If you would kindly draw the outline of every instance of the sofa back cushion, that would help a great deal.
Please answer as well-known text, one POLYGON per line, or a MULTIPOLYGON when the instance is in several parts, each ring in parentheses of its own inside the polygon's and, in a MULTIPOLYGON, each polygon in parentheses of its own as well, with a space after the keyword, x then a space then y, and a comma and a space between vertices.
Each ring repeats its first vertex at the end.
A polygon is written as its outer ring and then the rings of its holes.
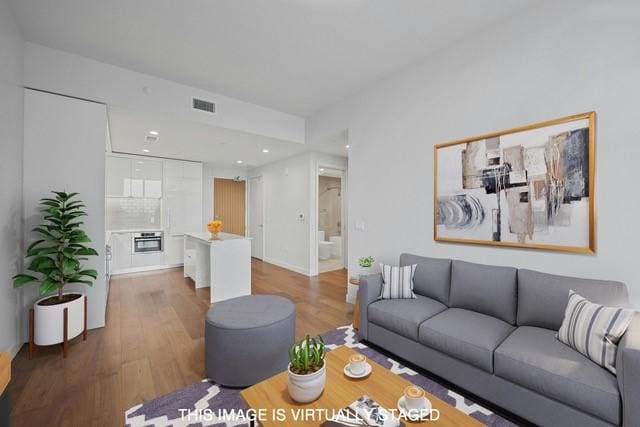
POLYGON ((556 330, 561 326, 568 301, 569 291, 572 290, 595 303, 608 306, 619 307, 628 307, 628 294, 626 286, 622 283, 613 281, 585 279, 573 277, 555 275, 524 269, 518 269, 518 308, 517 323, 521 326, 533 326, 556 330))
POLYGON ((476 264, 458 260, 454 260, 452 264, 450 301, 450 307, 463 308, 495 317, 511 324, 515 324, 516 320, 517 290, 517 270, 512 267, 504 267, 476 264))
POLYGON ((446 305, 449 305, 449 300, 451 276, 451 259, 443 259, 424 257, 405 253, 400 255, 400 265, 403 266, 418 264, 414 276, 414 293, 434 299, 446 305))

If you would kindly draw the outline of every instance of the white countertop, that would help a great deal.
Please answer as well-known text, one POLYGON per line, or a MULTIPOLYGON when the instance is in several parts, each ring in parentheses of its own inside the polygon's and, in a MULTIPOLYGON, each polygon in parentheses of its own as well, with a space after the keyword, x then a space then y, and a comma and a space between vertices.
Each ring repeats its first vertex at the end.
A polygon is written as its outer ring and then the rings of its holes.
POLYGON ((243 239, 250 240, 251 238, 245 236, 232 234, 223 232, 219 233, 219 240, 212 240, 210 232, 190 232, 184 234, 185 236, 201 241, 205 243, 214 244, 219 242, 223 242, 229 240, 239 240, 243 239))
POLYGON ((137 228, 135 229, 125 229, 111 230, 107 230, 106 232, 114 234, 115 233, 127 233, 146 232, 162 232, 163 230, 159 228, 147 228, 149 229, 141 228, 137 228))

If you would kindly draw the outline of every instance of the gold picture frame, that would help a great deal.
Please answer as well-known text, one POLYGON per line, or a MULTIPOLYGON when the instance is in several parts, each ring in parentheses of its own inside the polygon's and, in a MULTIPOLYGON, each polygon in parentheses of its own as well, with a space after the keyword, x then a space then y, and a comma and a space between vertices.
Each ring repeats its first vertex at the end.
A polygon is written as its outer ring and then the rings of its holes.
POLYGON ((440 242, 488 245, 561 251, 591 254, 595 253, 595 167, 596 113, 592 111, 444 143, 434 145, 434 240, 440 242))

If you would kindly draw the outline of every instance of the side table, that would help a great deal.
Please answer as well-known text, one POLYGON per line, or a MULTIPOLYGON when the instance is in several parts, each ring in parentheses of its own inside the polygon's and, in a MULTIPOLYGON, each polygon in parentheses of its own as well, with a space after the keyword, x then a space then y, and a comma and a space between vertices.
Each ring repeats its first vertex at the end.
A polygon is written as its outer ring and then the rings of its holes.
MULTIPOLYGON (((359 329, 359 290, 356 295, 356 300, 353 311, 353 321, 352 319, 353 328, 357 330, 359 329)), ((354 277, 350 278, 349 283, 355 285, 355 286, 359 286, 359 278, 354 277)))

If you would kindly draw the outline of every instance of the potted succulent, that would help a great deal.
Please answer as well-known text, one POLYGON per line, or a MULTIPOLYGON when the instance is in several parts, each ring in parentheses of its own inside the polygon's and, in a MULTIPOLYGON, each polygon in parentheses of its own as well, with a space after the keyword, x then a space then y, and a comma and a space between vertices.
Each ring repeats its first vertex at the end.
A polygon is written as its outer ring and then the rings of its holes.
POLYGON ((362 257, 358 259, 358 262, 359 266, 363 268, 365 272, 364 274, 369 271, 368 269, 372 266, 375 261, 373 257, 371 256, 365 256, 367 257, 362 257))
POLYGON ((288 390, 291 397, 294 401, 301 403, 307 403, 316 400, 323 392, 326 380, 326 370, 325 357, 326 351, 324 342, 321 336, 314 338, 310 338, 308 334, 304 339, 292 345, 289 350, 289 356, 290 362, 288 366, 288 390))
POLYGON ((27 269, 37 275, 19 274, 13 277, 13 287, 17 288, 32 282, 38 283, 40 295, 45 296, 34 303, 34 314, 30 316, 30 345, 48 345, 66 343, 64 318, 67 317, 66 338, 70 340, 86 330, 86 302, 83 294, 78 292, 64 292, 65 286, 71 283, 79 283, 91 286, 98 275, 96 269, 82 269, 82 261, 86 261, 88 256, 97 256, 97 252, 84 244, 91 241, 85 232, 79 227, 84 223, 77 219, 87 214, 82 210, 85 206, 81 200, 76 199, 78 193, 54 192, 55 197, 40 199, 41 210, 44 214, 44 223, 31 230, 41 237, 29 245, 25 256, 30 259, 27 269))

